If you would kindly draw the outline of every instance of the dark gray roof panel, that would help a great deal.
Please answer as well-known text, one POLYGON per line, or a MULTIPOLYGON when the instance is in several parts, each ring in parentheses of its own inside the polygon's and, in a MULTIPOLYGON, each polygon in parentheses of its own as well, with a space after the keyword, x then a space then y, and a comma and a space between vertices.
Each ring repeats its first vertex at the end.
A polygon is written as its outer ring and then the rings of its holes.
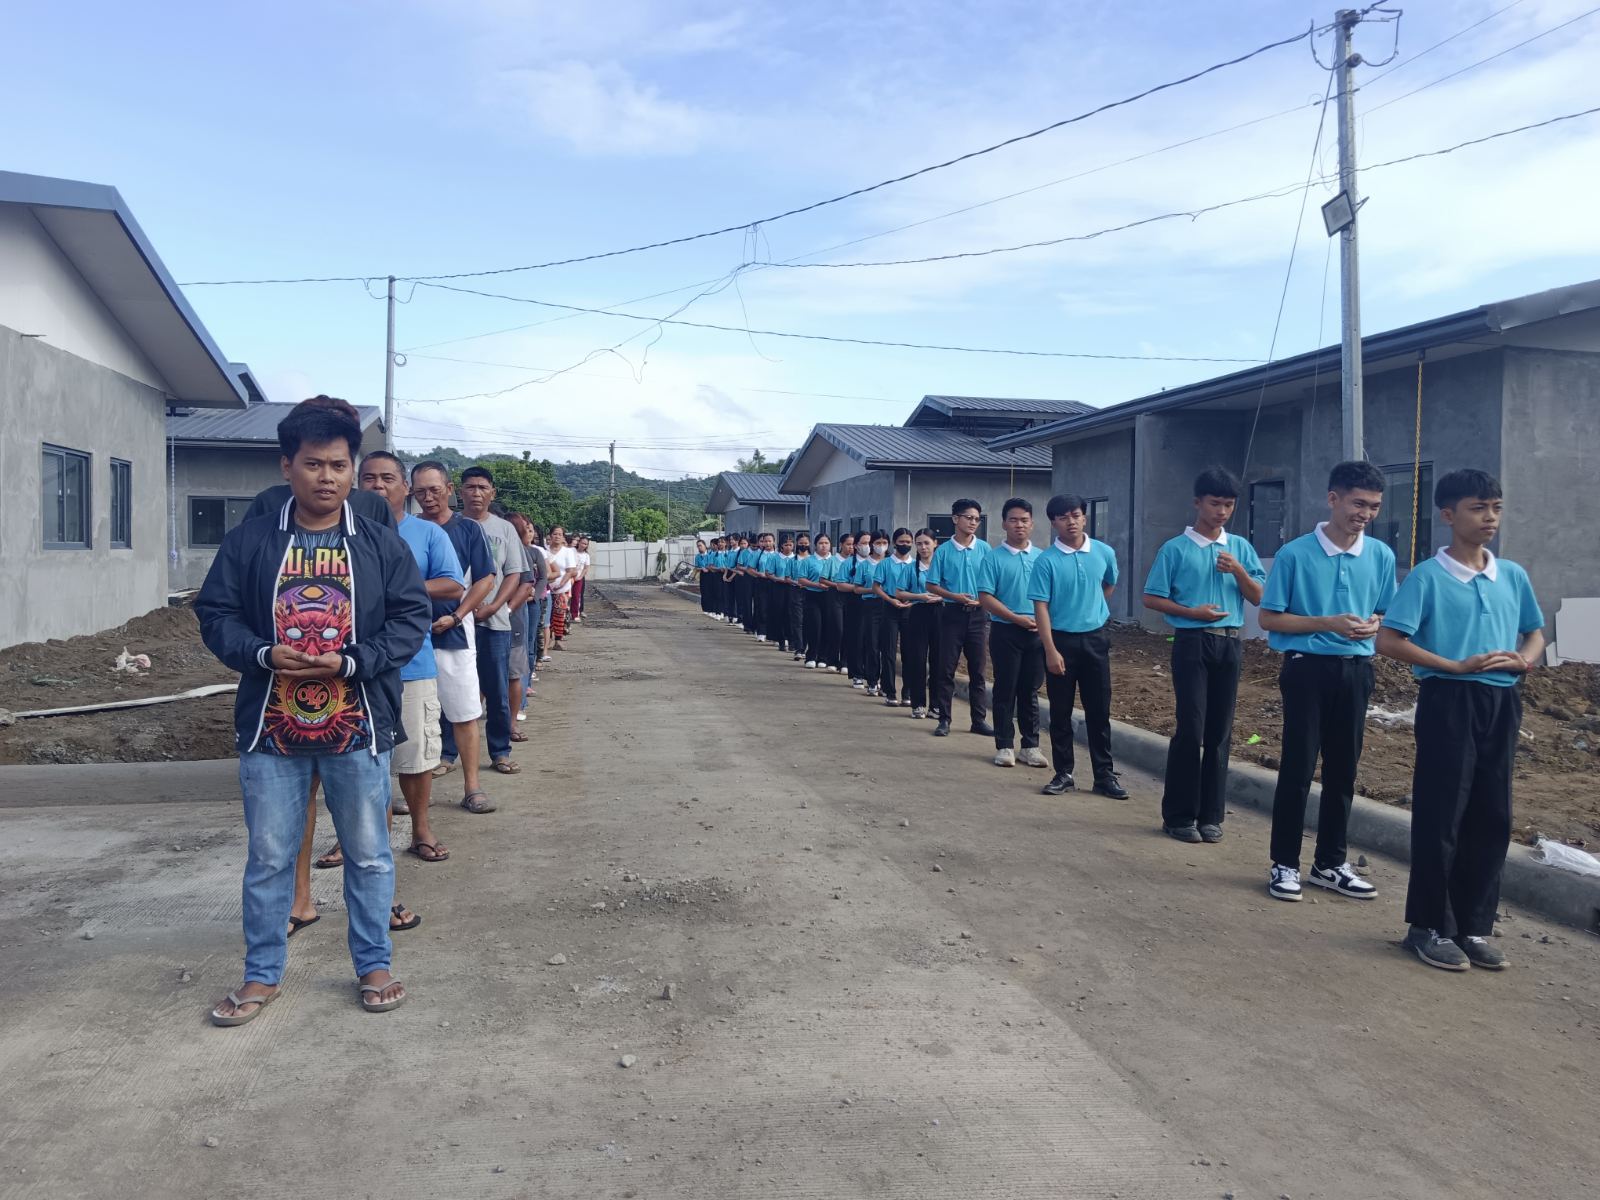
POLYGON ((735 501, 742 504, 759 503, 797 503, 802 501, 792 496, 781 496, 778 492, 778 485, 782 478, 781 474, 738 472, 722 472, 721 479, 726 482, 735 501))
MULTIPOLYGON (((181 443, 235 443, 258 442, 264 445, 276 445, 278 424, 294 406, 281 403, 256 403, 243 410, 202 411, 167 417, 167 436, 181 443)), ((363 432, 370 430, 380 419, 381 411, 377 406, 358 406, 363 432)))
POLYGON ((1092 406, 1078 401, 1066 400, 939 396, 923 396, 923 403, 951 413, 959 412, 1052 415, 1074 414, 1090 411, 1092 406))
POLYGON ((1046 447, 1025 447, 1014 452, 991 450, 978 438, 955 431, 872 425, 823 424, 815 427, 815 435, 825 438, 839 449, 869 467, 938 467, 984 469, 1049 469, 1052 457, 1046 447))

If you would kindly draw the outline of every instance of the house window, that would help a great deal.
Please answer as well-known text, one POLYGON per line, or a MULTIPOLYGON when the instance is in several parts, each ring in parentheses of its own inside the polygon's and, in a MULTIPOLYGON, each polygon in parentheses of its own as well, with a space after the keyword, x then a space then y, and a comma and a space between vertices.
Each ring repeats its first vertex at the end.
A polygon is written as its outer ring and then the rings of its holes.
POLYGON ((852 517, 850 520, 850 531, 852 535, 858 535, 863 532, 864 524, 863 519, 859 517, 852 517))
POLYGON ((190 496, 189 501, 189 544, 194 547, 219 547, 225 534, 241 522, 252 503, 251 498, 190 496))
POLYGON ((1249 540, 1252 547, 1262 559, 1274 557, 1282 547, 1285 541, 1286 506, 1285 499, 1285 482, 1281 480, 1265 480, 1250 484, 1249 540))
POLYGON ((842 532, 842 519, 833 519, 829 524, 830 536, 830 540, 833 546, 837 546, 840 540, 842 532))
POLYGON ((871 534, 876 535, 880 530, 880 523, 877 514, 873 514, 870 519, 869 529, 871 534))
POLYGON ((114 458, 110 460, 110 488, 111 512, 110 545, 116 548, 127 548, 131 546, 131 511, 132 463, 114 458))
POLYGON ((1431 557, 1433 467, 1425 461, 1416 472, 1411 463, 1381 468, 1385 481, 1384 503, 1378 519, 1369 530, 1370 534, 1389 545, 1394 552, 1397 566, 1404 570, 1431 557), (1412 552, 1413 513, 1416 519, 1415 556, 1412 552))
MULTIPOLYGON (((954 536, 954 518, 950 515, 931 514, 927 516, 927 527, 933 532, 937 540, 941 542, 948 540, 954 536)), ((987 540, 987 528, 988 514, 984 513, 980 518, 980 522, 976 536, 978 540, 987 540)))
POLYGON ((1087 527, 1087 535, 1095 540, 1105 541, 1109 533, 1108 522, 1109 497, 1088 498, 1087 527))
POLYGON ((90 457, 85 453, 47 444, 42 447, 42 476, 41 505, 43 520, 43 546, 48 549, 88 548, 90 544, 90 457))

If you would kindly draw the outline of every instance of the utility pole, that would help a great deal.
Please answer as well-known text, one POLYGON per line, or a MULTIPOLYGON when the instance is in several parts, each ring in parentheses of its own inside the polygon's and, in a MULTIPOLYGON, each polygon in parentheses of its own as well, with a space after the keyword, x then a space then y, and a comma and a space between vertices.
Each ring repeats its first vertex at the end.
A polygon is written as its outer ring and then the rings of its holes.
POLYGON ((394 370, 396 353, 395 340, 396 307, 395 288, 395 277, 389 276, 387 280, 387 325, 384 420, 385 432, 385 448, 392 453, 395 447, 395 426, 394 370))
POLYGON ((1350 219, 1340 232, 1341 245, 1342 327, 1341 364, 1342 390, 1342 455, 1345 460, 1364 459, 1363 373, 1361 335, 1359 267, 1357 224, 1360 201, 1357 193, 1355 136, 1353 106, 1353 68, 1362 62, 1352 49, 1352 32, 1362 17, 1355 10, 1339 10, 1336 14, 1337 37, 1338 139, 1341 190, 1349 204, 1350 219))
POLYGON ((615 542, 615 510, 616 488, 616 470, 615 455, 616 443, 612 441, 609 448, 610 464, 610 481, 608 491, 608 542, 615 542))

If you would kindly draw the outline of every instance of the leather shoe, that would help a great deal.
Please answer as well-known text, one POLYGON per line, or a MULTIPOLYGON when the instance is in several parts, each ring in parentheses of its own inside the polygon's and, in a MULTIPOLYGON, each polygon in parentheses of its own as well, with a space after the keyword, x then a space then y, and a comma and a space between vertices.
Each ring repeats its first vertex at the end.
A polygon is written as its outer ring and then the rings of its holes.
POLYGON ((984 721, 977 721, 972 724, 970 728, 970 733, 987 736, 994 736, 994 729, 992 725, 984 721))
POLYGON ((1061 795, 1075 787, 1075 782, 1072 774, 1065 772, 1054 774, 1041 790, 1042 794, 1049 795, 1061 795))
POLYGON ((1121 784, 1118 778, 1114 773, 1095 780, 1094 791, 1102 795, 1115 799, 1127 799, 1129 794, 1121 784))

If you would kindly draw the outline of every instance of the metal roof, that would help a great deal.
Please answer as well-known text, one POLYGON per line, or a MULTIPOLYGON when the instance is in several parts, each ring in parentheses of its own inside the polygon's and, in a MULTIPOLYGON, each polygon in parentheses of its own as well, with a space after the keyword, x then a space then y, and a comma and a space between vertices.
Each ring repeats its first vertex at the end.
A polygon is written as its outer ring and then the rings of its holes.
MULTIPOLYGON (((1525 331, 1535 324, 1600 310, 1600 279, 1483 306, 1362 338, 1364 375, 1415 361, 1418 354, 1427 350, 1430 359, 1491 349, 1505 341, 1537 346, 1539 338, 1525 331), (1524 330, 1524 335, 1501 336, 1524 330)), ((1140 415, 1191 406, 1248 394, 1270 402, 1287 398, 1288 387, 1331 372, 1337 385, 1341 347, 1334 345, 1258 367, 1175 388, 1089 412, 990 438, 986 444, 994 451, 1039 446, 1071 439, 1126 422, 1140 415)), ((1554 339, 1556 348, 1574 349, 1567 339, 1554 339)))
POLYGON ((969 414, 992 418, 1028 420, 1076 415, 1094 411, 1093 406, 1077 401, 1061 400, 948 396, 926 395, 904 424, 911 428, 921 424, 920 418, 926 413, 950 417, 969 414))
POLYGON ((177 404, 237 408, 247 403, 243 387, 114 187, 72 180, 0 171, 0 203, 26 208, 163 379, 177 404))
MULTIPOLYGON (((212 412, 203 411, 169 416, 166 424, 167 436, 180 445, 244 445, 277 446, 277 426, 295 405, 280 403, 253 403, 243 410, 212 412)), ((381 409, 375 406, 359 406, 355 408, 360 416, 363 434, 376 425, 381 426, 381 409)))
POLYGON ((1013 451, 991 449, 982 439, 952 430, 926 429, 873 425, 818 424, 780 483, 779 490, 787 495, 803 494, 827 455, 822 452, 827 447, 844 454, 870 469, 947 469, 985 471, 1020 470, 1049 471, 1052 456, 1046 446, 1026 447, 1013 451))
POLYGON ((718 477, 704 511, 711 513, 725 512, 734 505, 797 504, 804 502, 804 494, 780 495, 778 488, 783 476, 773 473, 723 472, 718 477))

